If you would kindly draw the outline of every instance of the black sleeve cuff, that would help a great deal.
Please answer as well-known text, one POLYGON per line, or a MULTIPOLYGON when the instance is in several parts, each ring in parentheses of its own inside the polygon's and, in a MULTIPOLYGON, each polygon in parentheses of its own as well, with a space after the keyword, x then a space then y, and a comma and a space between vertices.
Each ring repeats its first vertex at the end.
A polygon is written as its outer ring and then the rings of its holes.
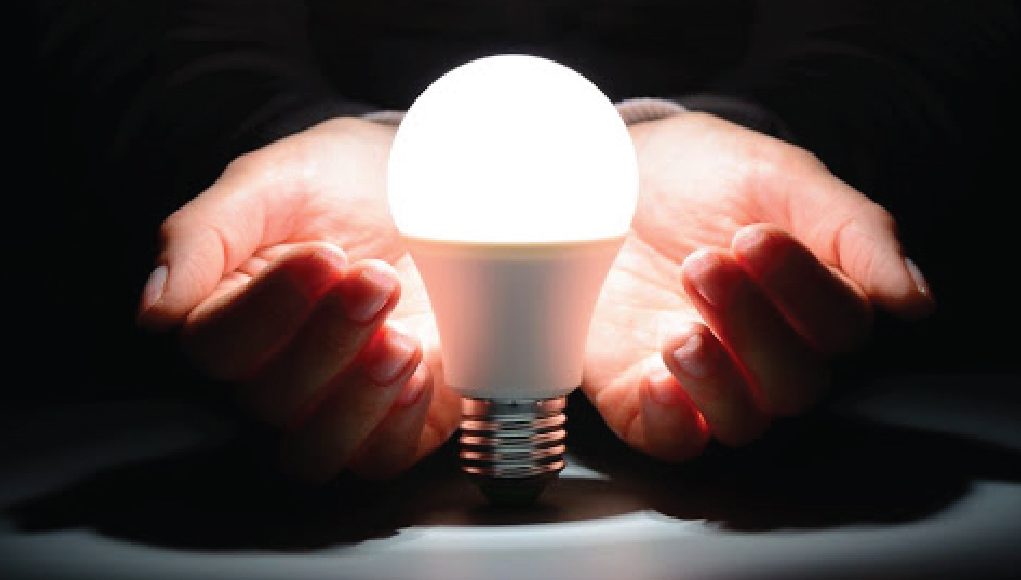
POLYGON ((748 128, 783 140, 793 144, 797 144, 796 136, 782 119, 770 110, 750 100, 726 95, 708 94, 694 94, 673 99, 688 110, 707 112, 748 128))

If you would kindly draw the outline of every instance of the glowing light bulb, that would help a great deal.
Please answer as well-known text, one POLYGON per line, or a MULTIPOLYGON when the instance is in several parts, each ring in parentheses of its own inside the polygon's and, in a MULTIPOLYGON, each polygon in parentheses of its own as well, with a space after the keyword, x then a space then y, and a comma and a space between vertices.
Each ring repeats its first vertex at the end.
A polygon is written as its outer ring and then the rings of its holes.
POLYGON ((564 466, 565 437, 563 408, 566 395, 580 384, 589 322, 602 285, 627 231, 637 203, 638 177, 634 149, 624 123, 607 97, 582 75, 549 60, 519 54, 481 58, 450 71, 428 87, 407 111, 395 138, 389 159, 388 192, 392 216, 424 281, 436 319, 446 382, 462 394, 461 465, 492 499, 531 501, 564 466))

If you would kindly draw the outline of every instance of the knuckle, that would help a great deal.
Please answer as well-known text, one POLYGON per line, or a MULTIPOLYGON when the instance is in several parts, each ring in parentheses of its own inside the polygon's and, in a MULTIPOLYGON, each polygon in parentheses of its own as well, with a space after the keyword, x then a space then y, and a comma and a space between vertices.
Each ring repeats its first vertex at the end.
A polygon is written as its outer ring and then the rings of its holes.
POLYGON ((790 175, 792 169, 798 172, 805 171, 811 171, 826 170, 825 164, 812 152, 803 148, 786 144, 777 147, 771 165, 775 171, 779 172, 785 175, 790 175))
POLYGON ((823 162, 812 152, 806 149, 795 146, 787 145, 779 148, 777 163, 782 170, 789 173, 792 168, 800 170, 814 170, 825 169, 823 162))
POLYGON ((825 165, 819 157, 814 153, 806 149, 799 147, 789 147, 793 162, 804 166, 816 168, 825 168, 825 165))
POLYGON ((873 274, 874 269, 880 256, 874 249, 874 241, 881 232, 892 231, 895 227, 893 217, 878 205, 870 202, 865 208, 856 214, 846 219, 832 229, 832 253, 836 259, 836 266, 859 283, 867 285, 873 274))
POLYGON ((161 222, 159 229, 159 235, 161 240, 165 243, 176 236, 183 230, 188 218, 187 213, 185 208, 181 208, 172 213, 161 222))
POLYGON ((880 228, 883 231, 893 231, 896 225, 896 221, 893 215, 887 209, 875 202, 869 201, 868 204, 867 216, 870 222, 874 223, 876 227, 880 228))
POLYGON ((228 163, 218 180, 218 185, 230 184, 234 187, 219 188, 221 192, 229 192, 238 193, 246 191, 246 187, 235 187, 241 184, 248 184, 275 181, 285 175, 285 171, 294 155, 294 148, 278 144, 275 144, 242 154, 228 163))
POLYGON ((248 174, 265 162, 266 154, 261 150, 258 150, 245 153, 228 162, 223 171, 223 176, 234 175, 244 175, 248 174))
POLYGON ((810 151, 801 147, 787 144, 782 144, 774 148, 774 157, 773 161, 777 165, 785 167, 812 165, 819 162, 817 157, 810 151))

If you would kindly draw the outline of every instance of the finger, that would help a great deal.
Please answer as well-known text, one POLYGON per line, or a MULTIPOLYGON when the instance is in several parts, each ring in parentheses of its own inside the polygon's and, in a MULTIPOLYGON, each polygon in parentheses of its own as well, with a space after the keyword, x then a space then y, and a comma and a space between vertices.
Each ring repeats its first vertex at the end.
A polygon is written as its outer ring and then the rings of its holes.
POLYGON ((223 379, 239 379, 256 369, 285 341, 297 331, 322 295, 342 276, 347 259, 340 249, 325 243, 296 249, 246 283, 238 282, 234 288, 225 288, 221 293, 198 306, 188 317, 182 337, 186 349, 199 366, 215 377, 223 379))
POLYGON ((934 307, 932 293, 916 265, 904 256, 896 231, 894 219, 885 209, 833 176, 818 161, 807 165, 808 177, 795 180, 787 175, 781 175, 763 190, 769 197, 762 206, 782 224, 826 263, 842 271, 864 290, 868 297, 892 312, 911 317, 927 315, 934 307), (780 194, 782 201, 778 204, 773 194, 780 194))
POLYGON ((766 224, 759 224, 741 228, 732 240, 732 250, 739 263, 776 305, 798 332, 818 350, 825 353, 847 352, 857 345, 867 336, 871 323, 871 311, 867 297, 842 275, 823 264, 804 246, 777 226, 766 224))
POLYGON ((746 444, 760 435, 768 425, 769 421, 752 387, 748 384, 737 365, 723 346, 704 324, 692 324, 664 344, 663 361, 705 419, 712 435, 724 445, 735 446, 746 444))
POLYGON ((639 386, 640 414, 627 435, 628 442, 651 456, 667 461, 683 461, 701 454, 709 440, 709 428, 705 419, 670 371, 659 365, 645 376, 639 386))
POLYGON ((459 425, 461 418, 461 396, 444 382, 441 358, 437 347, 425 360, 428 364, 430 374, 432 378, 432 397, 416 452, 416 461, 430 454, 443 444, 449 440, 459 425))
POLYGON ((206 313, 223 307, 223 305, 235 299, 239 293, 245 290, 248 285, 268 268, 276 264, 284 257, 303 252, 313 252, 320 249, 342 254, 345 258, 344 263, 348 263, 349 257, 337 244, 324 240, 281 243, 260 250, 243 262, 234 270, 224 275, 211 294, 201 301, 185 318, 185 327, 191 321, 202 316, 206 313))
POLYGON ((418 458, 417 452, 425 427, 433 390, 433 380, 426 364, 421 363, 396 399, 389 412, 361 446, 352 460, 350 466, 355 473, 363 477, 373 479, 382 479, 392 477, 409 468, 418 458))
POLYGON ((161 248, 156 267, 146 284, 140 301, 138 323, 151 328, 165 328, 181 322, 187 314, 213 291, 223 276, 232 271, 253 254, 258 247, 271 245, 285 239, 294 213, 301 205, 295 198, 299 192, 279 175, 268 177, 258 161, 248 157, 234 162, 212 186, 166 219, 160 228, 161 248))
POLYGON ((284 470, 299 479, 311 482, 323 482, 334 476, 350 462, 356 451, 385 416, 418 367, 421 360, 421 351, 417 339, 392 325, 387 323, 380 329, 356 364, 336 377, 328 386, 328 393, 303 420, 284 436, 281 447, 281 462, 284 470))
POLYGON ((441 381, 442 371, 437 352, 428 358, 429 365, 424 359, 407 385, 398 397, 388 415, 362 445, 352 460, 349 467, 360 476, 371 479, 380 479, 392 477, 406 470, 450 439, 460 422, 460 396, 441 381))
POLYGON ((185 326, 191 320, 209 310, 213 310, 234 299, 239 292, 243 291, 248 284, 270 266, 274 265, 286 256, 303 251, 314 251, 324 246, 326 250, 344 254, 345 258, 349 258, 345 252, 335 243, 324 240, 281 243, 258 250, 256 254, 244 261, 234 270, 224 275, 212 293, 195 307, 186 317, 185 326))
POLYGON ((281 426, 296 419, 303 407, 314 404, 316 393, 332 378, 352 363, 399 299, 399 282, 392 267, 384 261, 369 259, 354 263, 333 287, 323 295, 303 326, 299 329, 292 339, 241 391, 241 396, 257 415, 275 425, 281 426))
POLYGON ((326 240, 314 240, 303 242, 289 242, 277 244, 264 248, 259 248, 257 252, 242 262, 237 269, 225 275, 209 296, 204 299, 188 313, 188 320, 193 318, 211 305, 215 306, 233 298, 234 294, 264 271, 288 255, 305 251, 313 251, 323 248, 327 251, 333 251, 344 254, 345 258, 344 263, 348 262, 349 256, 336 244, 326 240))
POLYGON ((730 255, 716 250, 698 250, 687 257, 682 265, 682 278, 685 290, 713 331, 740 365, 751 383, 759 388, 769 413, 779 415, 793 415, 803 412, 816 401, 827 383, 827 370, 820 358, 788 324, 772 304, 730 255))

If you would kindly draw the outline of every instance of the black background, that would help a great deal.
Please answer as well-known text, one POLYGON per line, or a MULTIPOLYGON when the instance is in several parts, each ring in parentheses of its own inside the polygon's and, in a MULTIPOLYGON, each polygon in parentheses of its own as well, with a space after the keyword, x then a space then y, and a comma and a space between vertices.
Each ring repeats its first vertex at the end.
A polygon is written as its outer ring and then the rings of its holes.
MULTIPOLYGON (((507 17, 494 29, 472 28, 471 15, 449 10, 450 21, 427 7, 405 20, 418 23, 414 34, 425 37, 449 25, 472 32, 449 35, 430 52, 408 53, 399 33, 350 23, 385 21, 370 4, 312 3, 321 16, 310 24, 316 64, 333 73, 332 87, 378 107, 403 107, 426 80, 468 56, 504 50, 529 49, 558 58, 592 76, 614 98, 643 94, 718 92, 754 99, 775 111, 837 173, 888 207, 897 217, 908 252, 927 274, 939 305, 932 319, 909 324, 880 315, 874 338, 862 353, 838 362, 841 377, 890 372, 1013 371, 1019 314, 1014 267, 1017 233, 1019 95, 1016 21, 1003 24, 1015 34, 1002 53, 992 55, 976 74, 983 81, 940 86, 939 98, 958 112, 952 132, 879 135, 871 173, 858 171, 841 152, 841 142, 813 134, 805 119, 851 115, 860 96, 812 85, 793 91, 758 53, 782 52, 785 29, 794 35, 820 18, 874 19, 910 46, 926 47, 920 31, 949 27, 955 17, 953 3, 920 9, 918 4, 838 2, 821 9, 811 2, 778 3, 769 12, 750 3, 680 3, 683 19, 663 8, 671 3, 644 3, 623 23, 597 10, 586 12, 589 37, 572 21, 569 2, 540 24, 528 18, 529 2, 506 2, 507 17), (752 54, 753 25, 761 19, 781 19, 774 40, 759 38, 752 54), (333 15, 350 29, 327 31, 332 10, 359 14, 362 20, 333 15), (680 62, 675 74, 662 74, 669 62, 680 62), (381 75, 372 67, 389 65, 391 74, 381 75), (336 38, 333 49, 315 44, 336 38)), ((26 157, 11 167, 5 228, 9 260, 5 280, 11 377, 2 388, 7 400, 46 405, 58 400, 128 395, 140 389, 206 388, 178 356, 173 336, 151 336, 133 326, 138 294, 152 264, 156 228, 161 218, 209 183, 237 150, 220 149, 183 168, 159 159, 176 159, 172 144, 139 140, 128 162, 111 162, 108 152, 134 87, 154 71, 143 63, 118 76, 86 59, 93 37, 107 39, 115 51, 143 50, 146 27, 160 27, 164 3, 107 2, 81 39, 48 21, 53 6, 45 2, 36 23, 37 54, 25 111, 34 111, 19 142, 26 157)), ((201 123, 202 102, 182 110, 181 124, 201 123)), ((240 94, 252 88, 236 78, 240 94)), ((924 60, 907 62, 924 69, 924 60)))

